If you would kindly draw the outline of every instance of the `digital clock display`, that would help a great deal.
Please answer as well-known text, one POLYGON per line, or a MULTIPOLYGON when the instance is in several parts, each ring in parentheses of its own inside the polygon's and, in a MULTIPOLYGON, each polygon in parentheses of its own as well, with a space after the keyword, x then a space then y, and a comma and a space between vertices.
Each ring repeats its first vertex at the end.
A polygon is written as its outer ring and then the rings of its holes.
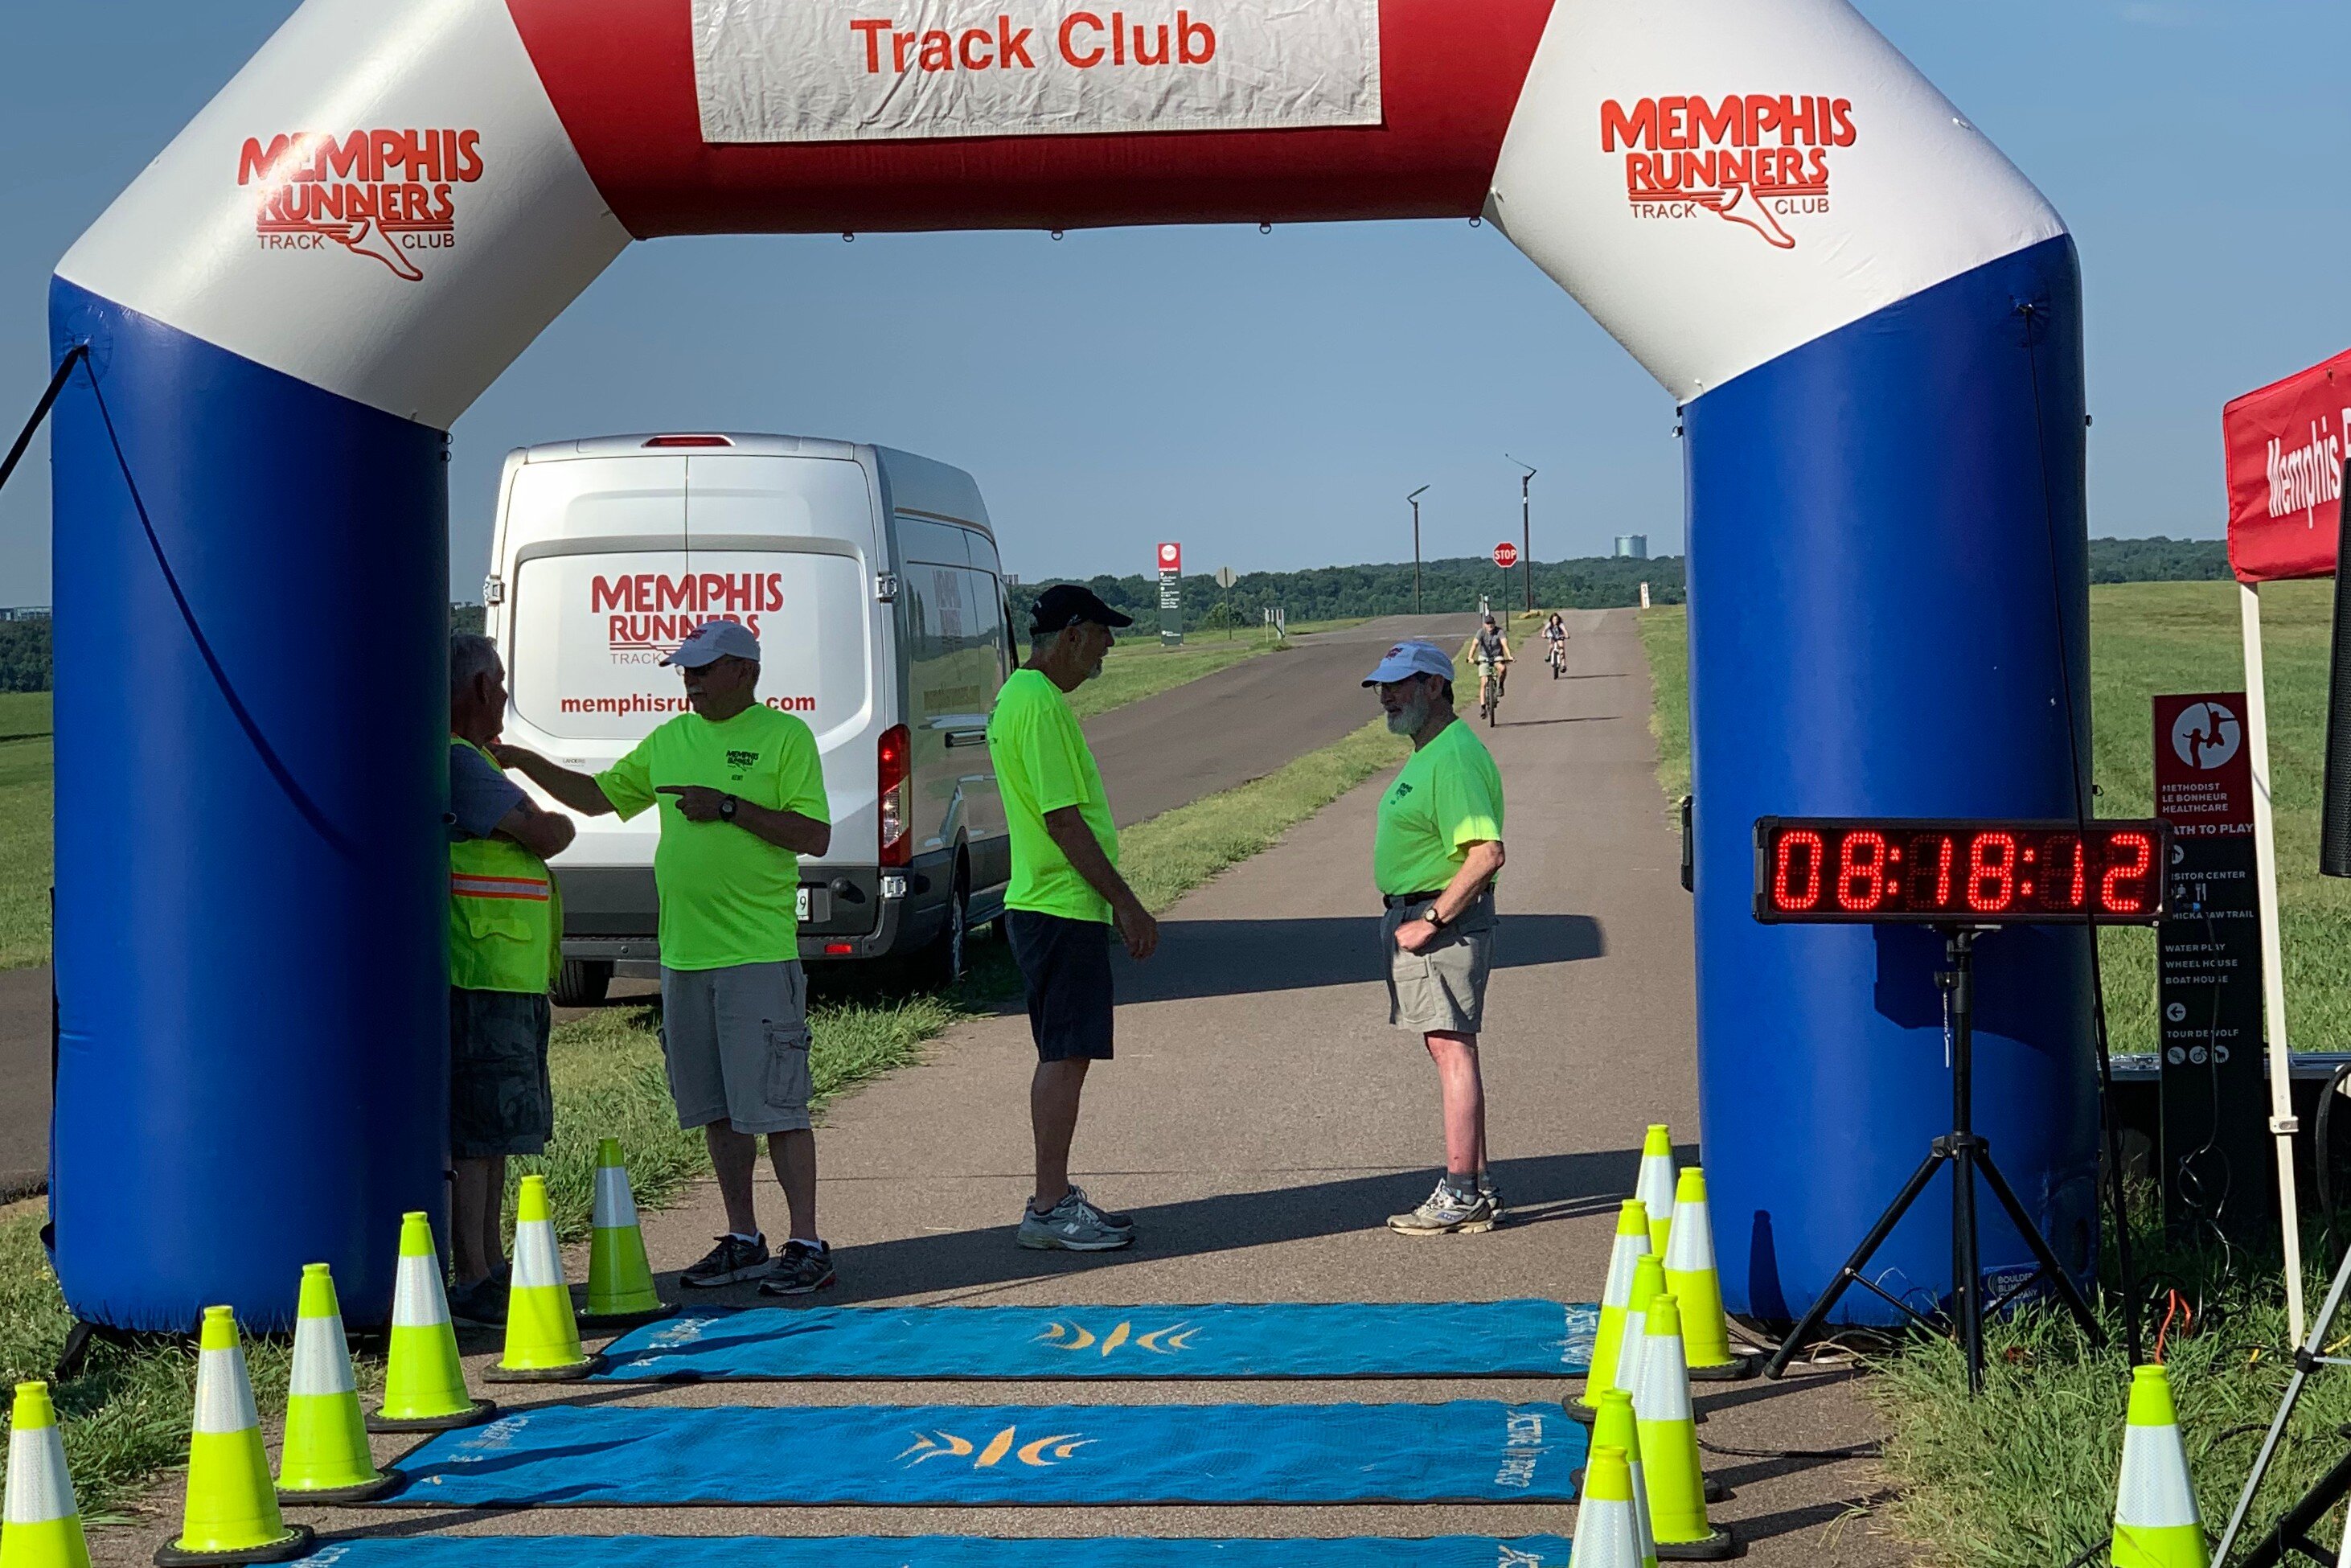
POLYGON ((1764 923, 2064 924, 2067 923, 2152 924, 2163 915, 2165 824, 2162 821, 2095 821, 2085 831, 2075 823, 1869 819, 1762 818, 1756 822, 1755 915, 1764 923))

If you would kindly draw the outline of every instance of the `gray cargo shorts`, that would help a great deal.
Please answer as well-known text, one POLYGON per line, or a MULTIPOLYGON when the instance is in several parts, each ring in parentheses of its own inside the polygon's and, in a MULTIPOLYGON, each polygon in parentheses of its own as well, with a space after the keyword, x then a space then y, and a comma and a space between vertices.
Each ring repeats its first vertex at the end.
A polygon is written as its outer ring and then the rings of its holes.
POLYGON ((548 1056, 551 1015, 549 996, 452 988, 450 991, 451 1050, 451 1154, 458 1159, 482 1159, 541 1154, 551 1132, 553 1110, 548 1056))
POLYGON ((810 1084, 805 976, 796 960, 698 970, 662 969, 663 1042, 668 1081, 681 1127, 693 1128, 725 1121, 739 1133, 754 1134, 810 1129, 810 1084))
POLYGON ((1420 952, 1405 952, 1395 942, 1397 928, 1407 920, 1417 919, 1432 900, 1423 899, 1387 909, 1381 928, 1381 944, 1385 957, 1392 1026, 1416 1033, 1441 1032, 1475 1034, 1480 1031, 1484 997, 1493 956, 1497 921, 1494 896, 1490 891, 1481 894, 1420 952))

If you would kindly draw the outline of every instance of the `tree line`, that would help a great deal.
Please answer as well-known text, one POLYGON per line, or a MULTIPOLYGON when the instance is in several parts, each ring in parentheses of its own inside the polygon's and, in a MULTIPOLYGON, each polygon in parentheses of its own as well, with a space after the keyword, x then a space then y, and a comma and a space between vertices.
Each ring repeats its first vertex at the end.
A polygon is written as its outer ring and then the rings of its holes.
MULTIPOLYGON (((1225 615, 1242 626, 1259 623, 1266 610, 1280 607, 1295 622, 1405 613, 1414 608, 1413 566, 1407 562, 1242 574, 1229 591, 1218 589, 1211 574, 1192 574, 1181 580, 1186 624, 1196 629, 1225 615)), ((1643 560, 1595 557, 1535 563, 1534 601, 1542 608, 1611 608, 1637 604, 1640 582, 1649 583, 1653 603, 1668 604, 1684 601, 1683 559, 1677 556, 1643 560)), ((2094 582, 2222 580, 2230 575, 2223 540, 2101 538, 2089 541, 2089 578, 2094 582)), ((1458 558, 1422 563, 1419 603, 1428 612, 1474 612, 1480 594, 1489 595, 1498 608, 1524 602, 1524 571, 1501 572, 1483 558, 1458 558)), ((46 618, 0 622, 0 692, 47 691, 51 685, 50 623, 46 618)), ((1158 585, 1137 575, 1085 579, 1088 587, 1147 629, 1157 627, 1158 585)), ((1009 591, 1018 624, 1025 631, 1029 608, 1050 580, 1016 583, 1009 591)), ((452 605, 452 629, 479 631, 484 622, 481 605, 452 605)))

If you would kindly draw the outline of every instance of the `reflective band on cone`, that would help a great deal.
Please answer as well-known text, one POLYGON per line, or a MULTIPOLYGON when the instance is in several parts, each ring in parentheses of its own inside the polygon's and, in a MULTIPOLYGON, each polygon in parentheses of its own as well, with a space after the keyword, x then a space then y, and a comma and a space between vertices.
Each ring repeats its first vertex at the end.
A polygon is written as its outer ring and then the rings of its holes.
POLYGON ((1604 1445, 1593 1450, 1578 1507, 1568 1568, 1644 1568, 1646 1559, 1635 1513, 1635 1505, 1626 1451, 1604 1445))
POLYGON ((403 1214, 382 1407, 367 1421, 371 1431, 423 1431, 465 1427, 486 1420, 496 1411, 495 1402, 475 1399, 467 1390, 427 1215, 420 1211, 403 1214))
POLYGON ((639 1224, 628 1174, 617 1138, 600 1138, 594 1192, 587 1302, 580 1322, 595 1327, 621 1327, 666 1315, 675 1308, 663 1301, 656 1291, 639 1224))
POLYGON ((1734 1351, 1729 1343, 1713 1240, 1705 1178, 1701 1167, 1692 1166, 1681 1171, 1677 1184, 1673 1228, 1664 1257, 1666 1288, 1675 1296, 1681 1313, 1683 1341, 1690 1376, 1695 1380, 1725 1381, 1752 1377, 1759 1369, 1761 1358, 1734 1351))
POLYGON ((504 1354, 486 1375, 495 1381, 567 1381, 584 1378, 602 1366, 604 1358, 583 1352, 569 1291, 565 1281, 543 1176, 524 1176, 518 1195, 504 1354))
POLYGON ((4 1509, 0 1509, 0 1568, 89 1568, 90 1560, 55 1411, 46 1382, 27 1381, 15 1385, 4 1509))
POLYGON ((287 1527, 282 1519, 269 1473, 255 1404, 232 1309, 225 1305, 205 1308, 201 1333, 183 1529, 179 1539, 155 1552, 155 1562, 168 1568, 200 1563, 244 1563, 280 1562, 309 1552, 315 1540, 308 1526, 287 1527))
POLYGON ((378 1469, 373 1462, 334 1285, 327 1263, 305 1265, 301 1283, 277 1490, 314 1501, 363 1501, 381 1495, 398 1485, 398 1476, 378 1469))
POLYGON ((1623 1340, 1625 1309, 1629 1301, 1636 1259, 1649 1250, 1648 1228, 1645 1206, 1635 1199, 1622 1202, 1602 1296, 1593 1352, 1583 1390, 1569 1410, 1577 1419, 1589 1423, 1598 1407, 1598 1395, 1612 1385, 1623 1340))
POLYGON ((2133 1368, 2111 1551, 2112 1568, 2207 1568, 2207 1543, 2190 1479, 2167 1371, 2159 1364, 2133 1368))
POLYGON ((1665 1291, 1662 1262, 1655 1254, 1645 1254, 1636 1260, 1634 1281, 1625 1321, 1625 1336, 1612 1386, 1630 1394, 1636 1392, 1646 1346, 1646 1314, 1649 1304, 1665 1291))
POLYGON ((1639 1543, 1639 1554, 1645 1568, 1655 1568, 1657 1559, 1648 1511, 1648 1502, 1637 1436, 1637 1426, 1631 1396, 1622 1389, 1611 1389, 1603 1395, 1600 1411, 1595 1420, 1591 1440, 1595 1449, 1614 1447, 1625 1454, 1630 1479, 1630 1495, 1639 1543))
POLYGON ((1635 1194, 1646 1207, 1652 1251, 1662 1257, 1668 1248, 1676 1196, 1676 1178, 1668 1125, 1656 1123, 1646 1127, 1635 1194))
POLYGON ((1638 1387, 1634 1390, 1636 1426, 1656 1555, 1665 1560, 1714 1560, 1732 1555, 1737 1546, 1729 1530, 1713 1528, 1707 1516, 1705 1488, 1683 1354, 1677 1303, 1670 1293, 1657 1296, 1648 1303, 1638 1387))

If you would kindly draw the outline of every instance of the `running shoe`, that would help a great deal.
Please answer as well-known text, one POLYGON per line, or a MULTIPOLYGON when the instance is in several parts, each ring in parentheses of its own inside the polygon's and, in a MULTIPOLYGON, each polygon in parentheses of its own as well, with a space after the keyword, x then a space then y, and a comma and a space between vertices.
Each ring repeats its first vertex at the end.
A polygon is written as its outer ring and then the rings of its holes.
POLYGON ((1390 1228, 1401 1234, 1415 1236, 1479 1233, 1491 1230, 1497 1223, 1492 1204, 1484 1193, 1474 1192, 1464 1197, 1441 1178, 1430 1197, 1413 1211, 1391 1216, 1387 1222, 1390 1228))
POLYGON ((721 1236, 711 1251, 682 1273, 680 1281, 686 1287, 704 1289, 719 1287, 760 1276, 770 1265, 770 1254, 763 1237, 749 1240, 729 1234, 721 1236))
POLYGON ((1506 1205, 1499 1186, 1492 1179, 1489 1174, 1481 1173, 1479 1178, 1479 1192, 1487 1201, 1490 1208, 1493 1220, 1498 1225, 1506 1217, 1506 1205))
POLYGON ((798 1239, 788 1239, 780 1256, 761 1283, 760 1295, 788 1296, 810 1294, 837 1283, 837 1276, 829 1247, 820 1241, 814 1244, 798 1239))
POLYGON ((447 1291, 446 1299, 452 1320, 482 1327, 501 1327, 507 1322, 508 1312, 507 1282, 493 1275, 469 1284, 454 1287, 447 1291))
POLYGON ((1092 1213, 1096 1219, 1108 1228, 1131 1232, 1136 1228, 1134 1219, 1130 1214, 1107 1210, 1093 1203, 1082 1188, 1072 1185, 1070 1190, 1079 1202, 1092 1213))
POLYGON ((1019 1246, 1034 1249, 1064 1249, 1084 1252, 1122 1249, 1134 1245, 1134 1230, 1113 1226, 1106 1216, 1087 1202, 1078 1188, 1071 1187, 1049 1213, 1040 1214, 1025 1202, 1017 1237, 1019 1246))

